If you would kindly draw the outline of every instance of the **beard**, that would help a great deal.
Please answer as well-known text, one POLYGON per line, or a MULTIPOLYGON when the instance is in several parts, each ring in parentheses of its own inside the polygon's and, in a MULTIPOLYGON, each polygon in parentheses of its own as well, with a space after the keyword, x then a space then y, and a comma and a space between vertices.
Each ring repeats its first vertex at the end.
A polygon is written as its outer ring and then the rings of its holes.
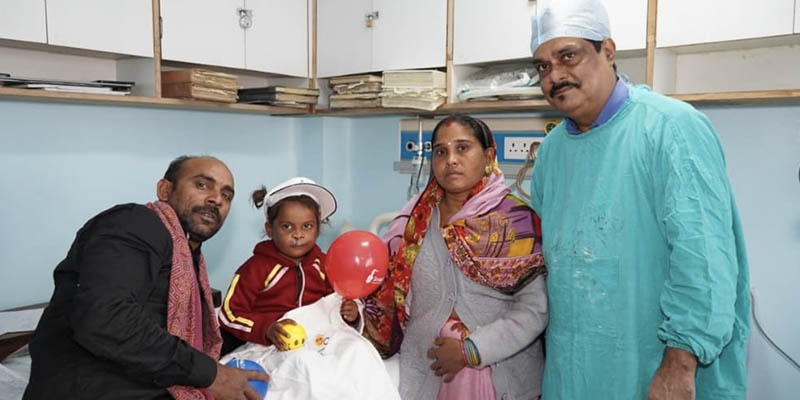
POLYGON ((219 230, 222 224, 222 219, 217 208, 212 206, 196 206, 188 210, 178 213, 178 218, 183 229, 190 239, 196 242, 201 243, 213 237, 219 230), (201 213, 209 213, 213 215, 216 221, 215 225, 209 225, 198 219, 201 213))

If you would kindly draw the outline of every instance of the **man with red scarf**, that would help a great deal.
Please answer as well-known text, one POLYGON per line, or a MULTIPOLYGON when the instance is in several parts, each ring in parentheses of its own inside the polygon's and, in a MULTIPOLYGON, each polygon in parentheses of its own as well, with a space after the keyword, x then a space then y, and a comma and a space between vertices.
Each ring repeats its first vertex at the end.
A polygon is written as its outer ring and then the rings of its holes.
POLYGON ((54 271, 55 291, 30 343, 32 363, 30 380, 23 400, 66 398, 75 399, 259 399, 258 393, 248 385, 248 379, 268 380, 266 374, 226 367, 217 363, 221 341, 200 245, 218 231, 228 214, 234 193, 232 174, 222 162, 212 157, 182 157, 173 161, 157 185, 158 201, 146 205, 126 204, 116 206, 91 219, 78 233, 67 256, 54 271))

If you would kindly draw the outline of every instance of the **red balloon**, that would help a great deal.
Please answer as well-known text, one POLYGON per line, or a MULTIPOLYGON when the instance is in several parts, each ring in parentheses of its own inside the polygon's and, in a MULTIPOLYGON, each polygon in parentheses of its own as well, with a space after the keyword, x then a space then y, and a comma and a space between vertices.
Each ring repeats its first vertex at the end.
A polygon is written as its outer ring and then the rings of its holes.
POLYGON ((370 232, 356 230, 344 233, 334 240, 329 249, 326 258, 326 272, 334 290, 345 299, 354 299, 361 298, 373 292, 382 283, 386 276, 389 263, 389 256, 387 247, 380 238, 370 232))

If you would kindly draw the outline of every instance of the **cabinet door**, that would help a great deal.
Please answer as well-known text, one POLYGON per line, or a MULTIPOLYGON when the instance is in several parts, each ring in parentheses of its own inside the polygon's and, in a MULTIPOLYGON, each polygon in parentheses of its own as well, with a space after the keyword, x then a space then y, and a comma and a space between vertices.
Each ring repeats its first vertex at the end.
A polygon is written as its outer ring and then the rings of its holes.
POLYGON ((146 57, 153 57, 152 2, 139 0, 47 0, 47 35, 49 44, 146 57))
POLYGON ((374 0, 373 5, 375 10, 379 12, 379 18, 374 22, 372 48, 373 52, 372 65, 374 70, 444 67, 446 62, 447 0, 374 0))
POLYGON ((453 59, 455 64, 465 64, 516 59, 530 57, 531 18, 536 14, 536 3, 528 0, 457 0, 454 5, 454 50, 453 59))
MULTIPOLYGON (((610 22, 611 35, 615 42, 617 50, 633 50, 646 48, 647 10, 648 0, 604 0, 610 22)), ((661 2, 674 1, 676 0, 665 0, 661 2)))
POLYGON ((326 77, 367 72, 372 70, 372 29, 366 26, 366 15, 372 11, 372 0, 317 0, 317 76, 326 77))
POLYGON ((46 32, 46 25, 45 0, 4 0, 0 9, 0 38, 15 40, 46 43, 47 39, 46 32))
POLYGON ((788 34, 793 33, 794 15, 794 0, 761 0, 757 2, 746 0, 729 0, 721 2, 717 0, 671 0, 658 2, 657 45, 663 47, 754 38, 788 34))
POLYGON ((244 0, 161 0, 161 15, 163 20, 162 45, 162 59, 235 68, 245 68, 245 32, 239 25, 239 8, 244 8, 244 0))
POLYGON ((245 7, 253 11, 253 25, 245 31, 246 43, 245 53, 247 69, 301 77, 308 77, 308 3, 304 0, 245 0, 245 7))
POLYGON ((800 33, 800 3, 796 3, 795 6, 795 14, 794 19, 795 23, 794 28, 794 33, 800 33))

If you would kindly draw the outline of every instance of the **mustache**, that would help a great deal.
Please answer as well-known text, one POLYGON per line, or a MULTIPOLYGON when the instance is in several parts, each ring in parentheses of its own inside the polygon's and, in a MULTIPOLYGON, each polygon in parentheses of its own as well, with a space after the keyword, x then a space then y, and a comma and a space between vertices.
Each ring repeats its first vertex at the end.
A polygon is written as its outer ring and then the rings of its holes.
POLYGON ((197 206, 193 207, 191 211, 194 213, 203 213, 207 212, 213 214, 218 223, 221 219, 221 216, 218 208, 210 205, 206 205, 204 206, 197 206))
POLYGON ((580 88, 580 85, 577 83, 569 81, 565 81, 557 83, 553 86, 549 92, 549 97, 554 97, 556 92, 566 87, 569 87, 580 88))

